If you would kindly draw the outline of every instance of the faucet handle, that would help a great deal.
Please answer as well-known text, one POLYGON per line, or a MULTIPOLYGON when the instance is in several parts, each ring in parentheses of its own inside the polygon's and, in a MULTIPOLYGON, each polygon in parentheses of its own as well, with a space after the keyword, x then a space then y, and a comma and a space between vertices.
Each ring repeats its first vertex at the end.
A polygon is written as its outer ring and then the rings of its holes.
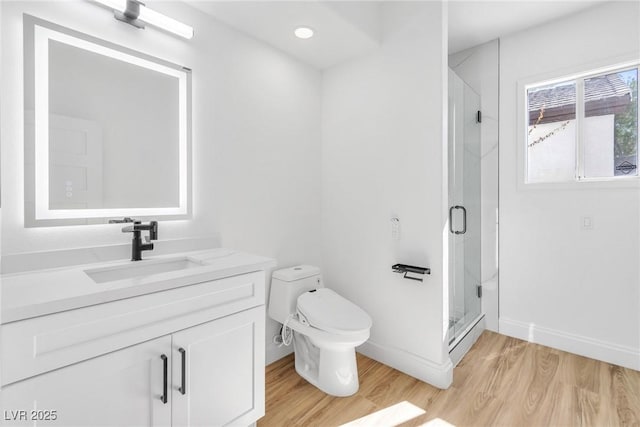
POLYGON ((149 240, 157 240, 158 238, 158 222, 156 221, 150 221, 149 224, 149 237, 148 235, 149 240))
POLYGON ((148 230, 149 234, 148 239, 151 240, 157 240, 158 232, 158 225, 157 221, 151 221, 147 224, 142 224, 141 220, 134 220, 133 225, 127 226, 122 228, 122 232, 138 232, 148 230))

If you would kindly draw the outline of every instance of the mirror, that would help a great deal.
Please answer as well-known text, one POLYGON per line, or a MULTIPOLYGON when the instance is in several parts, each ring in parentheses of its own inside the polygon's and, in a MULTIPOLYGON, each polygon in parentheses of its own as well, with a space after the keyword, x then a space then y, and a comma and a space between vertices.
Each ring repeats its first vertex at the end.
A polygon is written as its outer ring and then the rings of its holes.
POLYGON ((190 215, 190 100, 191 72, 186 68, 25 15, 25 221, 28 226, 100 223, 110 218, 184 218, 190 215))

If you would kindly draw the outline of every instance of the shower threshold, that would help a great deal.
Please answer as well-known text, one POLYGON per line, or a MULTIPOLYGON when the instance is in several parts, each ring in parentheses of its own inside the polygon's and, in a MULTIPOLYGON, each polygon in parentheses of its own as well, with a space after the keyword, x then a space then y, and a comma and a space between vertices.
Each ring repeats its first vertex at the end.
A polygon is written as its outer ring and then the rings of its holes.
POLYGON ((454 366, 455 367, 476 341, 480 335, 485 329, 485 315, 481 314, 473 321, 469 325, 465 330, 456 337, 454 339, 449 345, 449 349, 450 357, 454 366))

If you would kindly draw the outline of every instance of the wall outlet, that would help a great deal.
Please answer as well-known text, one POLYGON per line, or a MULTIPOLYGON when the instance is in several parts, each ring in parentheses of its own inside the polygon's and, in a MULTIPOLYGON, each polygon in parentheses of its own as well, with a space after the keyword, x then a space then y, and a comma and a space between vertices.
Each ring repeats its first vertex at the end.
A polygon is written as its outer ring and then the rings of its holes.
POLYGON ((593 218, 590 216, 582 216, 581 219, 581 229, 584 230, 592 230, 593 228, 593 218))

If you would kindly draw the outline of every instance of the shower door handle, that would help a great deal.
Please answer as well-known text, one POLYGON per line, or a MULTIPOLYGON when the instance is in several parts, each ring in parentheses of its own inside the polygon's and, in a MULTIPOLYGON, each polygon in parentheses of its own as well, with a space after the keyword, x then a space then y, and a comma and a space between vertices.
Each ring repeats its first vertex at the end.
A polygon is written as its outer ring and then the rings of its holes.
POLYGON ((459 234, 465 234, 467 230, 467 212, 464 206, 458 206, 458 208, 462 209, 463 215, 463 227, 462 231, 456 233, 459 234))
POLYGON ((457 205, 455 206, 450 207, 449 212, 449 228, 451 233, 456 234, 465 234, 467 230, 467 212, 466 210, 463 206, 457 205), (454 232, 453 227, 453 210, 456 209, 461 209, 463 213, 463 227, 461 231, 455 230, 454 232))

